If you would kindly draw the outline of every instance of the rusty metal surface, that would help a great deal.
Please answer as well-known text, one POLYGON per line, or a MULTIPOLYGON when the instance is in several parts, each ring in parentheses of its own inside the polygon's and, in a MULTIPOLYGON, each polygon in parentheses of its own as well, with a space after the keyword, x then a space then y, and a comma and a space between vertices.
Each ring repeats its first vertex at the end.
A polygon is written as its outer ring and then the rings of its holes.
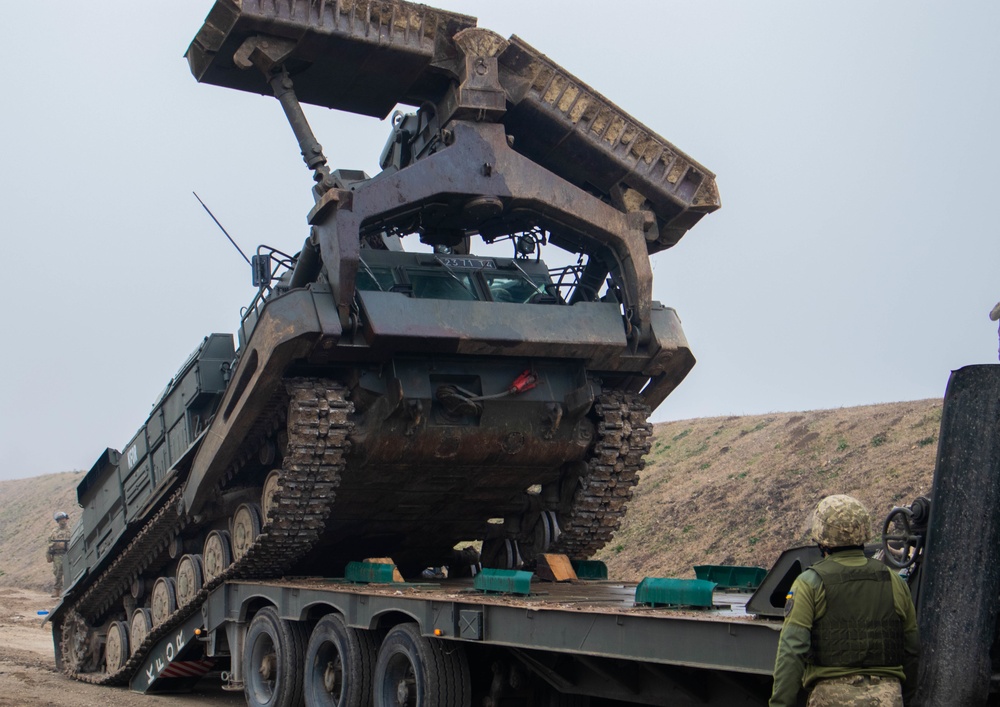
POLYGON ((458 31, 475 25, 475 18, 416 4, 387 0, 293 0, 287 3, 264 0, 218 0, 185 54, 194 75, 199 81, 270 96, 269 84, 259 72, 237 68, 232 58, 246 39, 259 35, 292 40, 296 46, 289 63, 301 101, 384 119, 399 102, 416 105, 443 91, 449 78, 428 72, 427 67, 447 49, 448 40, 458 31))
POLYGON ((456 37, 476 26, 475 18, 398 0, 375 2, 296 0, 282 2, 218 0, 186 54, 193 73, 199 81, 262 94, 271 93, 262 73, 238 68, 232 58, 246 40, 260 36, 288 43, 286 65, 302 102, 384 118, 396 104, 417 106, 430 102, 443 114, 460 118, 465 112, 453 113, 454 103, 463 99, 448 94, 456 82, 487 115, 490 111, 470 84, 482 79, 467 73, 464 62, 475 51, 496 65, 497 81, 506 99, 506 113, 497 118, 514 141, 514 149, 572 184, 599 189, 622 210, 650 209, 659 219, 647 242, 651 254, 674 245, 701 217, 722 205, 713 173, 575 76, 516 36, 506 40, 484 29, 474 42, 456 42, 456 37))
POLYGON ((391 348, 417 340, 417 346, 407 345, 412 350, 448 352, 461 354, 574 358, 590 361, 603 361, 620 353, 627 344, 618 307, 609 303, 581 303, 572 307, 537 307, 530 317, 517 315, 524 313, 523 305, 482 302, 458 302, 442 300, 407 300, 401 293, 363 292, 360 297, 370 329, 371 341, 374 346, 391 348))
MULTIPOLYGON (((462 197, 489 195, 498 197, 552 227, 571 231, 594 252, 610 252, 608 267, 618 267, 622 272, 622 284, 627 299, 625 306, 633 311, 638 326, 644 330, 649 324, 652 295, 652 272, 641 227, 634 219, 561 180, 545 169, 510 149, 501 125, 460 122, 455 124, 453 144, 399 172, 374 179, 355 190, 348 205, 339 208, 323 222, 314 224, 320 242, 323 259, 338 308, 344 317, 353 302, 356 275, 361 247, 357 238, 337 235, 361 233, 364 226, 372 229, 403 214, 414 212, 431 199, 440 200, 453 195, 456 202, 454 210, 461 214, 462 197)), ((490 221, 477 224, 482 231, 490 228, 490 221)), ((512 218, 502 213, 499 218, 508 222, 512 218)))
POLYGON ((475 591, 472 578, 463 578, 389 584, 351 584, 337 578, 307 577, 286 577, 279 580, 264 580, 251 583, 262 586, 292 589, 308 589, 366 596, 402 596, 431 601, 467 601, 482 604, 516 607, 541 611, 563 611, 623 614, 661 619, 679 619, 726 622, 753 622, 780 628, 781 621, 759 621, 743 610, 750 594, 715 592, 712 608, 706 610, 662 607, 656 608, 634 604, 636 583, 607 580, 593 581, 546 582, 533 579, 530 595, 494 594, 475 591))
POLYGON ((658 236, 648 244, 650 254, 671 246, 704 215, 718 209, 721 204, 714 174, 579 79, 517 37, 511 37, 510 47, 500 56, 502 82, 508 87, 512 104, 504 120, 508 132, 515 136, 517 150, 575 184, 592 184, 605 193, 611 193, 622 184, 627 188, 621 197, 634 209, 641 205, 644 199, 662 221, 658 236))

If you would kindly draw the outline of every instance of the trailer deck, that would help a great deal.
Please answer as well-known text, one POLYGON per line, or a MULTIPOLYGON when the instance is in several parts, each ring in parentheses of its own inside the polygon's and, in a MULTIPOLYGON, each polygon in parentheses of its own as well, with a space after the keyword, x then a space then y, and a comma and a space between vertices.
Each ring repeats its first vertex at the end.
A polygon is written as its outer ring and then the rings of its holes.
POLYGON ((462 643, 470 656, 498 648, 560 691, 645 704, 661 704, 667 694, 674 704, 755 704, 767 691, 781 623, 772 619, 759 619, 744 612, 749 593, 715 592, 711 609, 654 608, 634 605, 635 584, 612 581, 534 582, 531 595, 485 594, 474 589, 471 578, 436 582, 374 585, 350 584, 338 579, 290 578, 257 582, 228 582, 212 592, 201 610, 173 635, 165 637, 131 681, 132 689, 144 692, 183 689, 184 671, 170 668, 173 662, 182 662, 191 669, 225 657, 238 645, 253 614, 265 606, 273 606, 282 619, 308 624, 329 613, 339 614, 348 628, 380 632, 403 622, 415 623, 423 637, 462 643), (204 651, 193 650, 197 628, 201 631, 204 651), (725 680, 707 680, 707 676, 725 676, 725 680))

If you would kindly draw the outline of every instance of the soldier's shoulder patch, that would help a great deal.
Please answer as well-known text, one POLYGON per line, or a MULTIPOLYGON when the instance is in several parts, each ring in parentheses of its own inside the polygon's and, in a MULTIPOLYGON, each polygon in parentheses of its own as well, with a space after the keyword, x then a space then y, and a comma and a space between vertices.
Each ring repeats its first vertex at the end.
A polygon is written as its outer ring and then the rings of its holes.
POLYGON ((786 596, 786 600, 784 608, 784 616, 788 617, 792 611, 794 604, 794 590, 790 590, 786 596))

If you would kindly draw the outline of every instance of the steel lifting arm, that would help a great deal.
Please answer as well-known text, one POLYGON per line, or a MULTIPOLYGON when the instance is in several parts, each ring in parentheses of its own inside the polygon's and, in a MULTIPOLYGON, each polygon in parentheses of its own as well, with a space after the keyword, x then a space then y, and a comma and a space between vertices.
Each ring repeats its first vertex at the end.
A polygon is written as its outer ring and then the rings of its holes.
POLYGON ((297 140, 303 160, 308 168, 312 170, 316 184, 315 193, 317 200, 328 191, 338 185, 331 173, 322 147, 312 130, 294 90, 294 85, 283 63, 295 48, 296 43, 290 40, 272 37, 254 36, 244 41, 233 57, 235 65, 244 69, 255 67, 263 73, 282 108, 297 140))
MULTIPOLYGON (((185 55, 198 81, 264 94, 271 74, 241 71, 233 52, 258 53, 274 65, 284 63, 295 78, 297 94, 303 102, 384 119, 397 105, 432 105, 443 121, 451 118, 501 122, 516 151, 577 187, 594 190, 620 211, 646 214, 643 229, 646 250, 651 254, 672 246, 705 215, 720 207, 715 175, 585 83, 516 36, 506 40, 476 25, 476 18, 399 0, 380 5, 382 11, 358 10, 361 3, 323 13, 311 0, 289 0, 279 3, 218 1, 185 55)), ((656 88, 667 93, 672 104, 684 103, 685 96, 669 95, 669 80, 656 88)), ((305 156, 313 143, 303 144, 305 156)))

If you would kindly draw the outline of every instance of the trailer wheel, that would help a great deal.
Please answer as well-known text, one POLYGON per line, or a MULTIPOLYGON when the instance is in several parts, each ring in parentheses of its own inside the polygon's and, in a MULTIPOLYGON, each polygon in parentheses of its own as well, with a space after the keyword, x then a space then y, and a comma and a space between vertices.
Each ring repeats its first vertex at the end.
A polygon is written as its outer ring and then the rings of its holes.
POLYGON ((329 614, 321 619, 313 630, 306 652, 304 689, 307 707, 367 707, 371 704, 373 672, 379 647, 373 632, 348 628, 338 614, 329 614))
POLYGON ((442 640, 423 637, 415 624, 406 623, 397 626, 388 633, 379 651, 375 670, 374 689, 374 707, 468 707, 471 702, 471 690, 469 668, 463 647, 458 643, 446 643, 442 640))
POLYGON ((119 671, 125 664, 130 656, 129 647, 129 628, 125 622, 115 621, 110 624, 105 641, 105 658, 106 672, 110 675, 119 671))
POLYGON ((253 707, 289 707, 302 703, 302 668, 304 661, 305 632, 302 624, 281 619, 274 607, 266 607, 258 612, 250 623, 244 643, 243 659, 244 691, 247 704, 253 707))

